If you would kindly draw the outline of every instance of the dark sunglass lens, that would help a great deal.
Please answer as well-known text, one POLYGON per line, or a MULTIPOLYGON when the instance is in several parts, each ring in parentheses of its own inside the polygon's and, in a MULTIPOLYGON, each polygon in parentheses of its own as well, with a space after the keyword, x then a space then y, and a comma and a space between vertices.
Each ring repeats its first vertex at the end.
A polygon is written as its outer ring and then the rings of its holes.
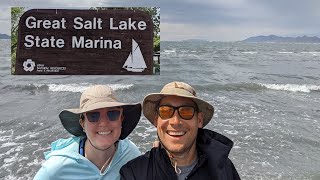
POLYGON ((108 111, 107 114, 109 120, 111 121, 115 121, 119 119, 121 111, 120 113, 120 110, 110 110, 112 111, 108 111))
POLYGON ((180 107, 179 109, 179 113, 180 117, 186 120, 188 120, 192 119, 194 115, 195 109, 194 107, 180 107))
POLYGON ((100 116, 100 112, 87 112, 86 114, 89 121, 91 122, 95 122, 99 121, 100 116))
POLYGON ((169 106, 160 106, 158 110, 159 112, 159 116, 163 119, 168 119, 172 117, 174 113, 174 108, 169 106))

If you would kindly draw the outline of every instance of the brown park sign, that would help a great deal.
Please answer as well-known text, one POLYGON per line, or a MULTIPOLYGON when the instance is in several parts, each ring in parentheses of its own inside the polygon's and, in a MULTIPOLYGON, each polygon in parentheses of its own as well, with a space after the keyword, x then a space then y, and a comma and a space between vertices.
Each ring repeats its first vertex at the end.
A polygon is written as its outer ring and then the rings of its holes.
POLYGON ((18 41, 15 68, 15 74, 20 75, 61 75, 65 74, 74 75, 151 75, 153 72, 153 23, 150 16, 145 12, 134 10, 77 10, 55 9, 33 9, 24 13, 20 19, 18 34, 18 41))

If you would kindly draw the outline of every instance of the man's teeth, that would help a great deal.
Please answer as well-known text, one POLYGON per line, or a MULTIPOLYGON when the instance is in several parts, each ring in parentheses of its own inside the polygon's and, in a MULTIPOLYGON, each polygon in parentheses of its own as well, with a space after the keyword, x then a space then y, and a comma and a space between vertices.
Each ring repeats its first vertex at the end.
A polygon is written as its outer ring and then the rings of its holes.
POLYGON ((181 131, 168 131, 168 134, 174 136, 181 136, 185 134, 185 132, 181 131))
POLYGON ((103 135, 107 135, 111 133, 111 131, 106 131, 108 132, 98 132, 98 134, 103 135))

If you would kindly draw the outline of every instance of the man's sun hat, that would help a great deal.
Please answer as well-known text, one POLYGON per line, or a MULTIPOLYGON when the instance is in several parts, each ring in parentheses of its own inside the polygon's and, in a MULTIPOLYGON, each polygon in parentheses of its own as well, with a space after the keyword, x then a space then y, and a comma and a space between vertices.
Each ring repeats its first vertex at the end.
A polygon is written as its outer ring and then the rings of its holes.
POLYGON ((158 107, 160 101, 163 97, 171 95, 176 96, 188 98, 192 99, 197 105, 199 110, 199 111, 203 113, 204 117, 203 127, 207 125, 210 121, 213 115, 214 111, 214 107, 209 103, 197 97, 196 91, 195 91, 193 87, 186 83, 182 82, 173 82, 166 84, 159 93, 153 93, 149 94, 144 98, 143 103, 143 113, 146 118, 154 125, 155 125, 155 121, 158 115, 157 112, 157 105, 158 107))
POLYGON ((121 134, 119 139, 125 139, 132 131, 136 126, 139 121, 141 114, 141 103, 134 103, 132 104, 119 102, 115 96, 114 92, 109 86, 103 85, 96 85, 86 89, 82 94, 80 100, 80 107, 75 109, 66 109, 62 111, 59 115, 62 124, 67 131, 72 134, 76 136, 81 136, 85 135, 81 126, 79 122, 80 116, 82 113, 98 109, 112 107, 123 107, 123 114, 124 118, 122 124, 121 134))

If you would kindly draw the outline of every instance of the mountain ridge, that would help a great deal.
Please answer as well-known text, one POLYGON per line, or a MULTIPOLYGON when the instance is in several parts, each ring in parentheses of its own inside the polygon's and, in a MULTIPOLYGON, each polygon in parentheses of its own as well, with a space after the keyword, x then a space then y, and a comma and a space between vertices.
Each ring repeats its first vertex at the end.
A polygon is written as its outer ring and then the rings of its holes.
POLYGON ((6 34, 1 34, 0 32, 0 39, 10 39, 11 37, 6 34))
POLYGON ((263 36, 265 35, 259 35, 261 36, 256 36, 250 37, 241 41, 242 42, 269 42, 276 43, 280 42, 303 43, 320 43, 320 38, 316 36, 311 37, 307 36, 290 37, 285 37, 273 35, 263 36))

